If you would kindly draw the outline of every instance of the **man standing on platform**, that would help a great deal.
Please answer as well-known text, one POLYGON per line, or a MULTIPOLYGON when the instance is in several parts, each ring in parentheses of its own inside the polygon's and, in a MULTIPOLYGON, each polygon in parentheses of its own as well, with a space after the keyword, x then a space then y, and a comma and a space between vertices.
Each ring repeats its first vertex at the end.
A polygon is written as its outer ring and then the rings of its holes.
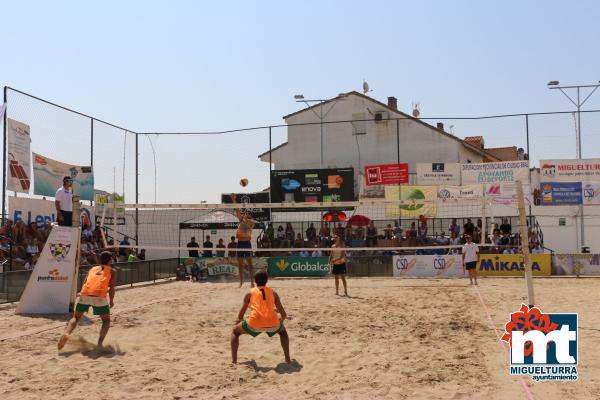
POLYGON ((72 188, 73 184, 73 179, 69 176, 65 176, 63 179, 63 186, 58 189, 55 196, 55 208, 56 206, 58 224, 61 226, 72 226, 72 202, 73 192, 72 188))

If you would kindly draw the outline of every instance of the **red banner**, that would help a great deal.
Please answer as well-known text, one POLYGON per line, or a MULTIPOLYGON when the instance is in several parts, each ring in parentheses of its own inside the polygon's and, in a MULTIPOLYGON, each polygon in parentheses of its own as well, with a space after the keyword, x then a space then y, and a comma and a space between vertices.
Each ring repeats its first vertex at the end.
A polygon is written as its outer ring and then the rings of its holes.
POLYGON ((390 164, 366 166, 365 168, 366 186, 381 185, 404 184, 409 182, 408 175, 408 163, 402 163, 398 164, 390 164))

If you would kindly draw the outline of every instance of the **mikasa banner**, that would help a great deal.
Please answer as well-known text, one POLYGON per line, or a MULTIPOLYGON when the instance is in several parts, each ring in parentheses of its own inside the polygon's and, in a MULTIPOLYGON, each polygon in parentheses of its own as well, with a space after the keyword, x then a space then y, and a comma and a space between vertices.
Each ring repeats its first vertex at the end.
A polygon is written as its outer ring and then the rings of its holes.
POLYGON ((16 310, 17 314, 31 314, 38 313, 43 314, 68 313, 70 302, 74 300, 76 285, 77 256, 79 251, 80 228, 54 226, 31 275, 16 310))

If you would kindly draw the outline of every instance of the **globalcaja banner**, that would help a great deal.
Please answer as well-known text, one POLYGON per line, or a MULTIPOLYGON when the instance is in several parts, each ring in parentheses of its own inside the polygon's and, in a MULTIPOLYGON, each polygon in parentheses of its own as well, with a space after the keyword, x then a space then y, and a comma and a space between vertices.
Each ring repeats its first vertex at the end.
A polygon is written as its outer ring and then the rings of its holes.
POLYGON ((600 205, 600 182, 586 182, 582 184, 583 198, 583 205, 600 205))
MULTIPOLYGON (((43 228, 46 222, 56 222, 56 208, 54 202, 48 200, 27 198, 15 197, 9 197, 9 216, 15 223, 21 219, 28 226, 31 222, 35 222, 38 228, 43 228)), ((91 207, 82 205, 80 218, 81 226, 86 225, 93 226, 89 223, 93 220, 93 211, 91 207)))
POLYGON ((287 202, 321 202, 354 201, 354 172, 353 168, 338 168, 336 169, 287 170, 276 170, 271 172, 270 180, 271 200, 274 203, 287 202))
POLYGON ((464 186, 438 186, 438 198, 441 199, 481 198, 483 197, 483 185, 468 185, 464 186))
POLYGON ((269 275, 275 277, 311 277, 326 276, 331 272, 328 257, 267 257, 268 271, 269 275))
POLYGON ((404 204, 400 205, 386 204, 385 209, 386 217, 394 217, 417 218, 421 215, 429 217, 435 217, 437 211, 435 202, 437 198, 437 186, 419 186, 406 185, 402 186, 385 186, 385 200, 399 200, 415 201, 411 204, 404 204), (419 200, 427 200, 428 202, 419 203, 419 200))
MULTIPOLYGON (((270 203, 270 199, 269 192, 258 192, 254 193, 236 193, 236 201, 242 205, 252 203, 270 203)), ((271 210, 262 208, 252 208, 242 207, 241 212, 250 212, 254 220, 262 222, 271 221, 271 210)), ((221 194, 221 202, 224 204, 232 204, 231 194, 221 194)))
MULTIPOLYGON (((524 263, 523 256, 518 254, 482 254, 477 265, 478 274, 482 276, 524 276, 524 263)), ((550 254, 531 254, 533 276, 551 276, 551 258, 550 254)))
POLYGON ((91 166, 80 166, 68 164, 51 159, 36 153, 32 153, 33 157, 34 189, 34 194, 42 196, 54 197, 58 188, 63 186, 63 176, 71 176, 73 179, 73 191, 80 196, 81 200, 86 200, 90 201, 94 200, 94 178, 91 166))
POLYGON ((541 200, 541 205, 546 206, 574 205, 578 205, 582 204, 582 186, 581 182, 540 182, 541 200))
POLYGON ((475 163, 461 164, 461 180, 463 185, 487 183, 500 183, 521 181, 524 183, 529 183, 529 160, 524 161, 495 162, 491 163, 475 163))
POLYGON ((444 255, 440 256, 430 255, 412 255, 408 256, 393 256, 393 277, 463 277, 464 273, 462 269, 462 262, 461 255, 444 255))
POLYGON ((417 183, 419 185, 446 185, 457 186, 461 184, 461 171, 460 164, 456 163, 416 163, 417 183))
POLYGON ((552 275, 600 275, 600 254, 553 254, 552 275))
POLYGON ((31 142, 30 131, 30 127, 23 123, 11 119, 7 119, 7 143, 8 163, 7 190, 24 193, 29 193, 31 182, 30 176, 31 172, 31 153, 30 146, 31 142))
POLYGON ((383 185, 404 184, 408 183, 409 167, 407 163, 402 163, 398 164, 393 164, 371 165, 365 167, 365 180, 367 186, 378 185, 383 185))
POLYGON ((540 160, 540 166, 541 180, 551 182, 577 182, 600 181, 600 159, 585 159, 581 160, 573 159, 560 159, 558 160, 540 160))
POLYGON ((116 225, 126 225, 125 213, 125 209, 117 207, 120 204, 124 204, 124 196, 116 193, 111 194, 103 191, 95 190, 95 224, 100 225, 103 213, 104 213, 104 225, 113 225, 113 209, 112 204, 114 201, 115 207, 114 213, 116 214, 116 225), (104 210, 107 204, 111 204, 105 211, 104 210))

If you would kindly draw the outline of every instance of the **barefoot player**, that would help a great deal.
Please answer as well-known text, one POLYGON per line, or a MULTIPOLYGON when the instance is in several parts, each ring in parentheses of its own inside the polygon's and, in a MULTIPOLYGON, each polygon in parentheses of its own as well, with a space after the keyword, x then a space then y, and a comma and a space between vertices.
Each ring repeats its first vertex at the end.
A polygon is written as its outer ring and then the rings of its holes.
POLYGON ((239 336, 245 334, 255 337, 265 331, 269 337, 279 334, 280 342, 284 352, 286 364, 291 362, 289 351, 289 337, 283 323, 287 316, 277 293, 269 287, 266 286, 268 280, 268 276, 266 270, 259 270, 254 276, 256 286, 245 296, 243 306, 239 312, 237 321, 231 335, 231 342, 232 362, 237 364, 237 353, 239 345, 239 336), (244 319, 245 312, 250 307, 250 315, 248 319, 244 319))
POLYGON ((342 248, 344 248, 344 244, 342 240, 341 236, 336 234, 334 238, 335 242, 331 247, 333 249, 330 251, 329 262, 332 267, 332 274, 334 274, 335 279, 335 283, 336 295, 339 295, 339 280, 341 279, 344 288, 344 292, 345 296, 348 296, 346 278, 347 269, 346 266, 346 251, 342 248))
POLYGON ((479 249, 477 244, 472 242, 472 237, 470 234, 466 234, 465 237, 466 242, 463 246, 462 251, 462 256, 463 266, 468 272, 471 285, 477 285, 477 264, 479 260, 479 249))
MULTIPOLYGON (((238 241, 236 253, 239 271, 240 287, 243 287, 244 267, 247 265, 249 272, 251 287, 254 287, 254 283, 252 279, 254 272, 252 261, 251 243, 252 239, 252 231, 256 223, 256 221, 252 219, 251 215, 249 211, 242 212, 239 208, 235 209, 239 223, 236 235, 238 241)), ((235 194, 231 194, 232 203, 237 203, 237 199, 235 194)))
POLYGON ((115 283, 115 276, 112 266, 112 254, 107 251, 103 251, 100 256, 101 265, 96 266, 90 269, 82 288, 79 296, 76 302, 74 314, 68 324, 65 332, 61 337, 58 343, 58 350, 62 349, 84 313, 88 311, 91 305, 94 315, 99 315, 102 321, 97 347, 102 348, 103 342, 110 326, 110 308, 114 307, 115 283), (107 299, 107 293, 109 296, 109 302, 107 299))

